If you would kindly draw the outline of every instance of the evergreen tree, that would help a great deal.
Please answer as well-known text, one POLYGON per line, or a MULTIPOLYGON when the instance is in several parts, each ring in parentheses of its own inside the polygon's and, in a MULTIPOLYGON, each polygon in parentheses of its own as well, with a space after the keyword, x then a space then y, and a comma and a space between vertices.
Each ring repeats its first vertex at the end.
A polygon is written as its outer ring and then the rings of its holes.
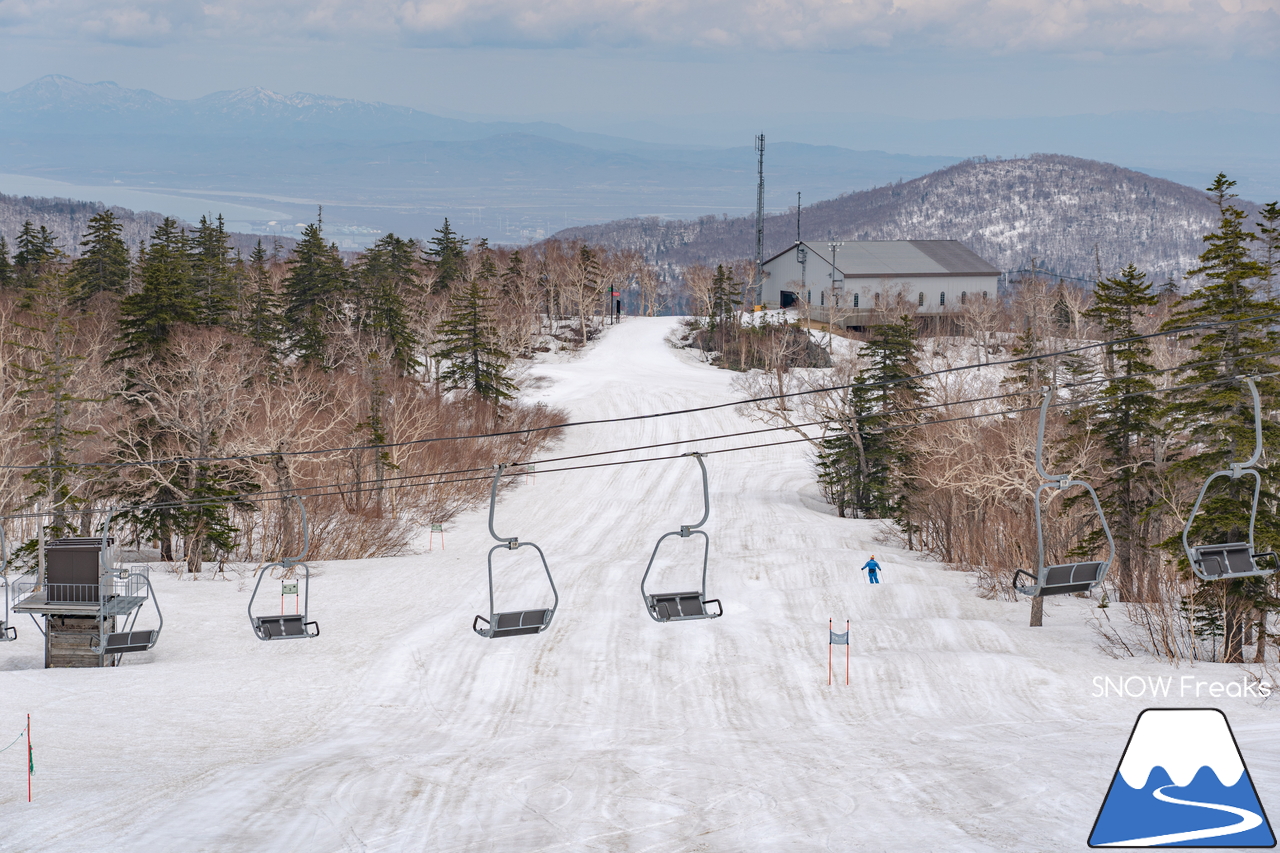
POLYGON ((63 256, 54 236, 42 225, 36 228, 31 221, 27 220, 20 231, 17 241, 13 264, 16 285, 25 289, 35 288, 39 278, 51 265, 63 256))
POLYGON ((418 288, 414 266, 416 244, 411 240, 404 240, 391 233, 378 240, 364 255, 355 270, 356 294, 356 312, 361 331, 371 336, 379 347, 388 350, 400 375, 405 375, 422 366, 418 353, 420 343, 411 325, 408 298, 418 288))
POLYGON ((14 272, 12 264, 9 257, 9 250, 7 242, 3 236, 0 236, 0 288, 6 288, 12 286, 14 282, 14 272))
POLYGON ((31 323, 24 327, 32 333, 30 342, 16 343, 23 356, 12 365, 18 377, 17 395, 26 403, 29 413, 22 431, 29 445, 36 448, 41 466, 30 471, 23 477, 33 488, 27 499, 28 504, 42 503, 51 508, 54 515, 49 530, 54 537, 70 534, 69 516, 81 503, 72 486, 76 469, 73 456, 82 439, 94 434, 94 430, 76 428, 78 407, 96 400, 75 393, 75 380, 86 359, 75 351, 75 328, 71 321, 71 303, 78 291, 63 269, 48 270, 36 280, 30 311, 31 323))
POLYGON ((172 218, 165 218, 153 234, 140 271, 142 286, 138 292, 126 296, 120 303, 121 319, 117 338, 118 348, 110 357, 114 360, 135 358, 159 352, 168 341, 177 325, 196 323, 196 300, 192 287, 188 237, 172 218))
POLYGON ((1264 207, 1260 213, 1262 221, 1256 223, 1258 238, 1261 245, 1259 261, 1263 267, 1262 279, 1264 283, 1264 291, 1267 298, 1273 298, 1277 296, 1274 290, 1277 280, 1280 276, 1280 204, 1273 201, 1264 207))
POLYGON ((469 390, 481 399, 500 407, 503 402, 513 396, 515 385, 504 373, 511 357, 499 347, 497 330, 491 314, 491 301, 477 277, 458 290, 450 300, 448 318, 440 323, 436 349, 431 356, 446 362, 439 373, 449 390, 469 390))
POLYGON ((336 246, 325 243, 322 235, 321 222, 307 225, 290 258, 290 270, 284 282, 284 313, 287 340, 294 351, 304 362, 323 366, 329 342, 325 322, 331 313, 340 309, 341 300, 347 289, 346 271, 336 246))
POLYGON ((856 385, 847 393, 844 418, 832 425, 833 436, 823 441, 818 456, 820 479, 828 493, 844 497, 845 505, 860 517, 897 519, 903 526, 910 545, 914 537, 908 518, 913 463, 907 426, 917 420, 915 413, 903 412, 920 404, 923 394, 918 378, 915 319, 905 315, 896 323, 873 326, 860 354, 871 362, 855 378, 856 385))
POLYGON ((464 277, 466 250, 469 241, 453 231, 446 217, 442 226, 434 232, 438 235, 428 242, 422 258, 436 273, 436 278, 432 288, 433 292, 448 292, 454 284, 464 277))
POLYGON ((122 226, 110 209, 90 218, 86 235, 80 244, 82 250, 80 257, 71 264, 71 284, 75 289, 77 302, 83 303, 99 293, 124 294, 128 287, 130 275, 130 264, 129 251, 122 238, 122 226))
POLYGON ((249 339, 272 355, 273 361, 279 358, 283 344, 283 331, 278 297, 273 287, 267 264, 267 255, 260 239, 258 240, 249 260, 245 273, 247 282, 244 295, 247 302, 244 311, 243 332, 249 339))
POLYGON ((237 302, 237 280, 223 217, 219 215, 213 222, 204 215, 190 238, 192 292, 195 299, 195 311, 196 323, 203 326, 226 325, 230 320, 232 311, 237 302))
MULTIPOLYGON (((1156 387, 1148 376, 1137 375, 1154 371, 1149 343, 1133 339, 1139 335, 1138 318, 1160 301, 1146 277, 1131 264, 1122 270, 1118 277, 1103 279, 1095 286, 1093 306, 1084 313, 1097 324, 1102 339, 1124 342, 1108 345, 1104 352, 1104 374, 1108 379, 1093 414, 1105 448, 1104 464, 1110 476, 1101 482, 1098 495, 1110 522, 1116 548, 1115 581, 1127 600, 1149 600, 1146 569, 1152 567, 1146 557, 1154 543, 1148 542, 1145 520, 1157 502, 1150 476, 1156 453, 1155 443, 1160 433, 1160 405, 1154 394, 1156 387)), ((1101 544, 1102 536, 1100 528, 1088 541, 1091 548, 1101 544)))
MULTIPOLYGON (((1183 392, 1170 408, 1199 452, 1174 464, 1174 471, 1195 486, 1209 475, 1249 456, 1254 446, 1253 406, 1249 393, 1232 380, 1236 377, 1267 374, 1273 370, 1266 354, 1280 347, 1280 335, 1271 319, 1257 319, 1280 312, 1280 304, 1259 292, 1266 269, 1249 251, 1258 235, 1244 229, 1246 214, 1232 203, 1234 183, 1220 173, 1208 190, 1221 213, 1218 230, 1206 236, 1199 266, 1187 274, 1204 276, 1204 284, 1177 302, 1169 327, 1217 324, 1196 334, 1183 372, 1188 382, 1205 385, 1183 392)), ((1194 542, 1237 542, 1246 540, 1253 485, 1245 477, 1210 491, 1202 504, 1190 538, 1194 542)), ((1262 584, 1254 578, 1214 582, 1219 595, 1226 584, 1227 610, 1225 621, 1224 658, 1228 663, 1242 660, 1244 632, 1253 601, 1259 597, 1262 584)), ((1280 546, 1280 524, 1274 512, 1261 511, 1256 530, 1259 552, 1280 546)), ((1264 445, 1271 459, 1280 448, 1280 425, 1263 419, 1264 445)), ((1267 409, 1273 408, 1279 385, 1269 376, 1256 382, 1267 409)), ((1276 507, 1277 497, 1264 487, 1263 499, 1268 507, 1276 507)), ((1264 483, 1273 482, 1274 470, 1260 466, 1264 483)), ((1180 553, 1180 535, 1165 542, 1176 553, 1180 553)))
POLYGON ((713 334, 722 327, 728 330, 735 330, 737 326, 735 319, 737 310, 741 303, 740 295, 741 283, 735 280, 731 271, 727 271, 722 264, 717 266, 708 295, 709 312, 708 327, 713 334))
POLYGON ((510 301, 516 293, 525 275, 525 264, 524 259, 519 250, 514 250, 509 258, 507 266, 501 277, 501 291, 503 296, 510 301))

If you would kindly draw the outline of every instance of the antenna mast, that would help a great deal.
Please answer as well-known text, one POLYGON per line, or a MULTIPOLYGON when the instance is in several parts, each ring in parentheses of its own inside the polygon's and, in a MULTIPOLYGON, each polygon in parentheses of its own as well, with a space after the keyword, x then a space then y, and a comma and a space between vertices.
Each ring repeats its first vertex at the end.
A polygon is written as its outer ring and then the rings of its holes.
POLYGON ((765 137, 763 133, 756 137, 755 148, 758 154, 758 178, 756 220, 756 243, 755 304, 759 305, 763 304, 763 221, 764 199, 764 177, 763 166, 765 146, 765 137))

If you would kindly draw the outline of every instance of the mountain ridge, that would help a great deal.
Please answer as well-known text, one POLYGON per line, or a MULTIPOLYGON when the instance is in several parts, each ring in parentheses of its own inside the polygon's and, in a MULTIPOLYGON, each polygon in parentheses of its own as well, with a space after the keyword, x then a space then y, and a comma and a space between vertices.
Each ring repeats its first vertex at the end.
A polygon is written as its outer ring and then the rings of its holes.
MULTIPOLYGON (((1016 159, 971 159, 911 180, 842 195, 806 206, 800 212, 800 232, 805 240, 957 239, 1003 270, 1019 270, 1035 264, 1067 276, 1094 280, 1100 265, 1105 276, 1132 262, 1158 281, 1180 280, 1202 250, 1202 237, 1217 225, 1217 210, 1203 191, 1112 164, 1055 154, 1038 154, 1016 159)), ((695 263, 714 264, 754 256, 755 241, 753 216, 668 221, 638 218, 562 230, 553 236, 640 251, 652 262, 677 267, 695 263)), ((796 210, 764 217, 765 257, 787 248, 796 240, 796 210)), ((1257 205, 1239 202, 1252 216, 1257 205)))

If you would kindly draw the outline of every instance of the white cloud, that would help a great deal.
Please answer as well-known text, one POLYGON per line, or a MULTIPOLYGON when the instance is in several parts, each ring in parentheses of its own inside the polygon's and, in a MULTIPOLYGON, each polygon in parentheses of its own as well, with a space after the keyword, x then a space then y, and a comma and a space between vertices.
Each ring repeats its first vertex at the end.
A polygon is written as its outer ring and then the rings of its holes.
POLYGON ((143 42, 202 37, 252 39, 300 37, 388 39, 420 45, 612 46, 699 47, 796 51, 834 51, 870 46, 908 50, 941 48, 990 52, 1128 53, 1182 48, 1274 55, 1280 42, 1280 0, 603 0, 202 0, 142 0, 121 4, 82 0, 0 0, 0 31, 15 35, 59 35, 71 20, 84 35, 114 41, 143 42))

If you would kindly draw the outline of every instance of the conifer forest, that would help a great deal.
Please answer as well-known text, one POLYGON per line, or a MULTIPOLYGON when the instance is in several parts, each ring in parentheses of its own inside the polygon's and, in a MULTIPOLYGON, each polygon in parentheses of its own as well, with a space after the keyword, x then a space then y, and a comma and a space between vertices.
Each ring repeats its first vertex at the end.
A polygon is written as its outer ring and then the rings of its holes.
MULTIPOLYGON (((166 218, 131 256, 112 210, 93 215, 79 246, 70 247, 45 227, 25 223, 12 248, 0 237, 0 367, 5 376, 0 425, 6 514, 53 513, 46 536, 92 535, 110 508, 135 538, 195 572, 210 561, 268 559, 297 552, 299 535, 292 495, 306 498, 312 557, 337 559, 395 555, 406 548, 412 531, 450 518, 488 496, 490 466, 530 456, 554 440, 562 413, 513 400, 521 365, 534 354, 575 349, 595 336, 615 305, 610 293, 626 289, 635 309, 654 313, 664 297, 657 282, 631 255, 551 242, 525 250, 500 249, 460 236, 446 221, 431 241, 419 242, 387 234, 358 256, 340 254, 317 219, 287 253, 259 241, 248 255, 233 251, 221 217, 188 228, 166 218), (470 477, 433 475, 458 469, 478 472, 470 477), (469 441, 436 441, 461 434, 483 436, 469 441)), ((34 552, 35 521, 9 537, 27 543, 15 556, 19 565, 34 552)))
MULTIPOLYGON (((446 223, 427 241, 385 235, 361 254, 338 252, 316 220, 288 252, 259 242, 247 256, 232 250, 221 219, 203 219, 191 230, 165 218, 141 250, 130 254, 111 210, 95 214, 74 253, 46 228, 26 224, 12 247, 0 243, 1 444, 6 513, 53 512, 51 535, 86 535, 109 509, 120 512, 134 536, 189 572, 226 560, 261 560, 296 550, 299 525, 287 496, 306 496, 314 556, 330 559, 395 555, 409 547, 413 528, 443 522, 486 499, 491 466, 527 458, 555 442, 563 413, 518 401, 522 363, 583 347, 622 314, 688 313, 678 345, 730 371, 752 418, 808 441, 821 493, 841 517, 884 519, 895 541, 975 576, 983 595, 1012 600, 1014 571, 1036 565, 1037 428, 1045 389, 1054 389, 1044 437, 1044 465, 1095 484, 1116 548, 1098 623, 1103 643, 1117 655, 1266 662, 1280 597, 1275 576, 1207 583, 1191 574, 1181 544, 1182 528, 1204 478, 1248 456, 1255 429, 1245 377, 1254 378, 1263 403, 1263 485, 1255 533, 1259 553, 1280 547, 1275 455, 1280 449, 1280 294, 1280 210, 1274 202, 1248 215, 1235 201, 1232 181, 1222 174, 1208 190, 1219 216, 1183 286, 1129 264, 1087 286, 1042 275, 1023 276, 996 297, 969 300, 944 325, 922 323, 906 300, 896 321, 856 331, 827 329, 796 312, 753 312, 747 288, 753 264, 688 265, 674 281, 636 253, 552 240, 516 249, 465 238, 446 223), (1110 623, 1110 607, 1126 607, 1131 618, 1110 623)), ((1045 560, 1101 559, 1109 547, 1087 496, 1069 491, 1044 501, 1045 560)), ((1253 496, 1246 480, 1218 482, 1195 519, 1195 538, 1241 541, 1253 496)), ((33 552, 34 521, 17 539, 33 552)))

